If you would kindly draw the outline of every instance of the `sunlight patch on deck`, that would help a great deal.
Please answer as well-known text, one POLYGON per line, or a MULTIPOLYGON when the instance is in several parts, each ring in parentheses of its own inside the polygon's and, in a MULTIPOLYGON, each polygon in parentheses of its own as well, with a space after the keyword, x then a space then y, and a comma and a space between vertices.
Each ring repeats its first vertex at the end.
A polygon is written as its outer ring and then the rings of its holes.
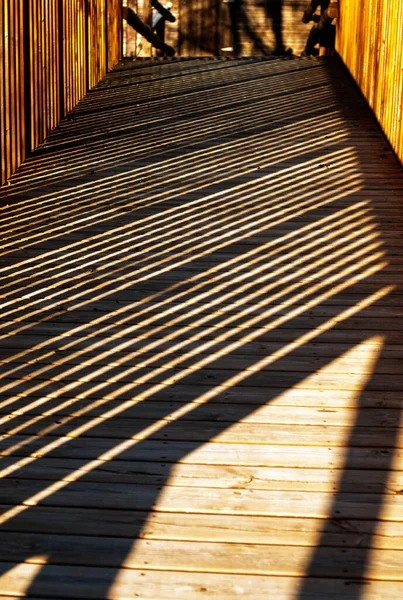
POLYGON ((49 556, 45 555, 33 555, 27 559, 24 563, 17 564, 4 573, 0 575, 0 590, 10 596, 14 595, 18 597, 24 597, 31 585, 36 579, 45 565, 47 564, 49 556))

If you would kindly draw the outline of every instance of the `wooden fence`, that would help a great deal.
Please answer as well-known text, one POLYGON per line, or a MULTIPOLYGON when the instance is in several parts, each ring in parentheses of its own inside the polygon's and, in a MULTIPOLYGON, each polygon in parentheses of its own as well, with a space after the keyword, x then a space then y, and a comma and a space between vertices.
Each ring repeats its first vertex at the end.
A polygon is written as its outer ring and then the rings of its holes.
POLYGON ((0 0, 0 123, 1 183, 8 179, 31 150, 37 147, 57 124, 121 57, 121 0, 0 0))
POLYGON ((403 82, 403 0, 340 0, 340 15, 338 27, 338 52, 368 101, 397 155, 403 162, 403 126, 402 122, 403 82))

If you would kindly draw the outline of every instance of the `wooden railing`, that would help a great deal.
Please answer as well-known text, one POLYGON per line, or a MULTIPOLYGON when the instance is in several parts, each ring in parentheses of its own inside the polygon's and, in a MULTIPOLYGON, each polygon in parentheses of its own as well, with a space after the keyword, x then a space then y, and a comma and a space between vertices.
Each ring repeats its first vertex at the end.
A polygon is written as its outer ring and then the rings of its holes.
POLYGON ((340 14, 338 28, 338 52, 368 101, 396 153, 403 163, 403 125, 402 121, 403 83, 403 0, 340 0, 340 14))
POLYGON ((8 179, 29 153, 40 144, 57 124, 121 57, 121 0, 0 0, 0 120, 1 184, 8 179))

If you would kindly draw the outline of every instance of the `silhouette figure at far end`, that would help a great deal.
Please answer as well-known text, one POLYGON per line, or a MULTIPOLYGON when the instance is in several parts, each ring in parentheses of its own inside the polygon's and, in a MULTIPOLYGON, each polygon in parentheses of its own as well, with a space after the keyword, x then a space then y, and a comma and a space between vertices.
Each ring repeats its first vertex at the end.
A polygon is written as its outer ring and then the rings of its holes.
POLYGON ((263 0, 263 6, 266 17, 270 20, 270 24, 275 38, 275 48, 269 48, 256 30, 248 15, 245 5, 245 0, 223 0, 228 6, 233 47, 233 53, 234 57, 239 57, 242 52, 242 48, 240 32, 242 28, 246 36, 253 43, 253 50, 263 55, 278 54, 290 54, 290 50, 287 51, 284 42, 282 22, 283 0, 263 0))

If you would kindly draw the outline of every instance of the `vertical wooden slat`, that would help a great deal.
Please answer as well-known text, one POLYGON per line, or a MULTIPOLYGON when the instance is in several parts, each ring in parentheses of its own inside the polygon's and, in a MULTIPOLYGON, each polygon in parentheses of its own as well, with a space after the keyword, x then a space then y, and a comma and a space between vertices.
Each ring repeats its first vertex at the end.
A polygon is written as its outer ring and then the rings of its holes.
POLYGON ((5 177, 7 178, 11 175, 10 163, 12 160, 12 155, 10 141, 10 96, 11 98, 10 81, 10 24, 9 20, 10 8, 10 3, 5 3, 4 22, 4 36, 5 40, 4 49, 4 71, 5 75, 4 88, 4 97, 3 99, 5 115, 5 142, 6 164, 5 177))
MULTIPOLYGON (((103 7, 104 13, 104 49, 103 47, 104 56, 105 72, 108 72, 109 68, 109 49, 108 51, 109 43, 109 31, 108 12, 108 8, 109 0, 104 0, 104 9, 103 7)), ((111 4, 113 4, 113 0, 111 0, 111 4)))
POLYGON ((16 17, 16 0, 11 5, 11 9, 9 12, 9 75, 10 83, 9 92, 10 96, 9 109, 9 144, 11 156, 11 163, 10 165, 11 171, 14 171, 16 164, 16 123, 15 104, 11 100, 16 97, 16 87, 17 83, 16 76, 17 61, 16 52, 16 25, 15 21, 16 17))
POLYGON ((64 0, 58 0, 57 5, 57 30, 56 34, 57 38, 58 54, 58 80, 57 84, 58 104, 58 122, 65 114, 65 87, 64 83, 65 75, 64 52, 64 41, 65 37, 64 22, 64 0))
POLYGON ((4 3, 0 5, 0 183, 4 182, 7 168, 6 165, 6 144, 5 135, 6 125, 5 121, 6 117, 5 112, 5 50, 6 38, 4 17, 5 7, 4 3))
POLYGON ((120 59, 122 54, 122 19, 121 15, 122 9, 122 4, 121 0, 110 0, 107 4, 107 37, 106 41, 108 57, 107 62, 107 70, 113 68, 120 59))
POLYGON ((21 163, 31 150, 32 146, 32 95, 30 71, 30 64, 31 48, 30 44, 32 16, 32 9, 31 2, 25 1, 23 4, 22 27, 22 65, 24 84, 21 94, 21 126, 24 131, 24 154, 21 159, 21 163))

